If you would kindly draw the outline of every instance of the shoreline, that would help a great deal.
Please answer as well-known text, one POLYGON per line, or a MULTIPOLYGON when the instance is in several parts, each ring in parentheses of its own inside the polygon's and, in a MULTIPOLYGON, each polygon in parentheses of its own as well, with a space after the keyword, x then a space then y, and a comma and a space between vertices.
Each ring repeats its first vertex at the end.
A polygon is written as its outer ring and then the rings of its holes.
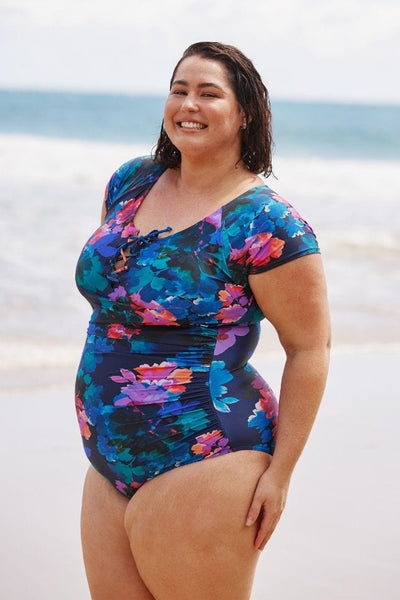
MULTIPOLYGON (((33 342, 30 349, 37 349, 36 360, 32 360, 31 356, 25 356, 17 360, 17 351, 24 347, 24 342, 17 341, 6 358, 8 345, 0 342, 0 379, 2 384, 0 390, 0 398, 24 392, 30 393, 39 390, 47 390, 74 383, 76 371, 78 367, 83 345, 71 345, 65 352, 65 347, 54 345, 50 348, 53 355, 49 363, 45 356, 47 345, 40 342, 36 347, 33 342), (63 360, 58 362, 57 350, 60 350, 60 354, 63 360)), ((361 359, 372 355, 387 356, 400 356, 400 343, 371 342, 360 344, 333 344, 331 351, 331 359, 349 356, 361 359)), ((266 348, 261 342, 248 362, 261 372, 268 363, 275 369, 278 364, 283 366, 285 359, 284 351, 275 341, 266 348)))
MULTIPOLYGON (((4 365, 46 365, 50 347, 51 363, 72 364, 71 353, 79 354, 90 311, 88 305, 75 288, 74 273, 79 252, 91 232, 98 226, 101 201, 107 181, 113 171, 132 156, 148 152, 146 146, 0 134, 2 171, 1 176, 4 223, 2 228, 4 245, 2 275, 5 283, 0 311, 3 324, 0 363, 4 365), (24 234, 24 247, 15 244, 15 223, 24 234), (22 289, 18 275, 23 271, 25 284, 22 289), (21 156, 24 156, 23 174, 21 178, 21 156)), ((371 164, 363 160, 355 161, 314 158, 307 156, 292 158, 281 156, 276 158, 278 180, 268 179, 267 183, 291 203, 314 226, 321 248, 327 277, 335 346, 381 342, 394 343, 400 341, 400 316, 398 299, 400 292, 400 215, 396 210, 400 189, 397 162, 371 164)), ((267 334, 266 345, 274 343, 273 334, 267 334)))
MULTIPOLYGON (((29 394, 41 390, 47 391, 53 389, 57 390, 61 386, 73 385, 78 367, 83 345, 71 345, 64 353, 65 347, 54 345, 50 348, 53 353, 52 362, 48 362, 45 357, 46 344, 41 343, 36 346, 32 343, 31 348, 38 349, 35 361, 28 355, 17 360, 17 352, 25 345, 18 340, 5 359, 8 346, 0 343, 0 380, 2 384, 0 390, 0 397, 8 397, 25 393, 29 394), (59 363, 56 350, 59 349, 63 360, 59 363)), ((331 351, 331 360, 338 359, 345 357, 358 358, 360 361, 372 355, 387 356, 400 356, 400 343, 371 342, 360 344, 333 344, 331 351)), ((248 362, 261 372, 269 365, 274 372, 277 368, 283 368, 285 357, 284 351, 275 340, 267 346, 261 342, 248 362)), ((280 382, 276 380, 274 388, 276 390, 280 382)))

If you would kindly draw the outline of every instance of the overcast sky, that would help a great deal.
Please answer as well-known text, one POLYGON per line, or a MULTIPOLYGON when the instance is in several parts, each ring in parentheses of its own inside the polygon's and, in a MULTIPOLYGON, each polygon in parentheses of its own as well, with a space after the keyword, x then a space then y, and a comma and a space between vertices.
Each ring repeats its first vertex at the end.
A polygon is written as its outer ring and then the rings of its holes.
POLYGON ((172 68, 186 46, 195 41, 211 39, 236 45, 251 58, 262 75, 273 100, 278 98, 400 103, 400 0, 141 0, 0 0, 0 88, 66 89, 92 91, 153 93, 166 93, 172 68))

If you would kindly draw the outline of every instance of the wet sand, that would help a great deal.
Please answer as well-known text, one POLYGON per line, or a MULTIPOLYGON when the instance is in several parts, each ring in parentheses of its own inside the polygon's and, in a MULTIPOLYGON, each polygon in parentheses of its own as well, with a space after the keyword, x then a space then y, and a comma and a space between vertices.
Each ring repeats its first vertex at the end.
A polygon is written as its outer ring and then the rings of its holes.
MULTIPOLYGON (((356 600, 397 599, 400 587, 398 571, 400 522, 398 518, 400 491, 397 463, 400 452, 397 376, 400 354, 394 349, 382 347, 380 351, 367 351, 361 348, 334 352, 328 386, 316 424, 293 478, 287 507, 276 532, 261 556, 256 576, 252 600, 275 598, 282 600, 356 600)), ((0 394, 4 409, 1 441, 2 489, 0 513, 3 549, 0 570, 3 597, 9 600, 72 600, 89 600, 81 556, 79 533, 79 513, 81 489, 87 462, 82 450, 73 407, 73 369, 64 369, 47 376, 47 382, 29 380, 21 373, 13 372, 13 386, 0 394)), ((282 360, 280 353, 263 354, 260 349, 253 362, 277 387, 282 360)))

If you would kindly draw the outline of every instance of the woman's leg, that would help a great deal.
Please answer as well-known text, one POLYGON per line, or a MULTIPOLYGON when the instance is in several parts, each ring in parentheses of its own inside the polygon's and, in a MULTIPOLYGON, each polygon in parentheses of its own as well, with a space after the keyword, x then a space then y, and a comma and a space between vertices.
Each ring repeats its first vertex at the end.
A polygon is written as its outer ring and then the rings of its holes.
POLYGON ((245 520, 258 479, 269 464, 270 458, 266 453, 251 451, 239 451, 174 469, 151 480, 140 488, 128 505, 125 517, 126 528, 137 567, 145 584, 157 600, 201 600, 214 598, 220 600, 248 600, 259 552, 254 546, 256 526, 246 527, 245 520))
POLYGON ((98 473, 90 466, 86 477, 83 495, 81 525, 82 543, 85 566, 92 600, 155 600, 144 584, 137 570, 131 551, 124 525, 124 516, 128 501, 118 492, 98 473))

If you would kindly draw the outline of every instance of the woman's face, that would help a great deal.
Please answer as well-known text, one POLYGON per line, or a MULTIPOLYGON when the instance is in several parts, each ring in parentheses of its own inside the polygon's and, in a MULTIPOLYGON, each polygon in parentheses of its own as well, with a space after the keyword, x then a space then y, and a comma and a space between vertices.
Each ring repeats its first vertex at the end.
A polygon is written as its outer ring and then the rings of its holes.
POLYGON ((176 71, 165 107, 164 114, 164 127, 168 136, 173 144, 178 148, 183 156, 210 155, 214 157, 221 152, 233 154, 236 162, 240 158, 241 132, 244 116, 243 110, 238 103, 228 78, 224 65, 218 61, 206 59, 198 56, 192 56, 183 60, 176 71))

